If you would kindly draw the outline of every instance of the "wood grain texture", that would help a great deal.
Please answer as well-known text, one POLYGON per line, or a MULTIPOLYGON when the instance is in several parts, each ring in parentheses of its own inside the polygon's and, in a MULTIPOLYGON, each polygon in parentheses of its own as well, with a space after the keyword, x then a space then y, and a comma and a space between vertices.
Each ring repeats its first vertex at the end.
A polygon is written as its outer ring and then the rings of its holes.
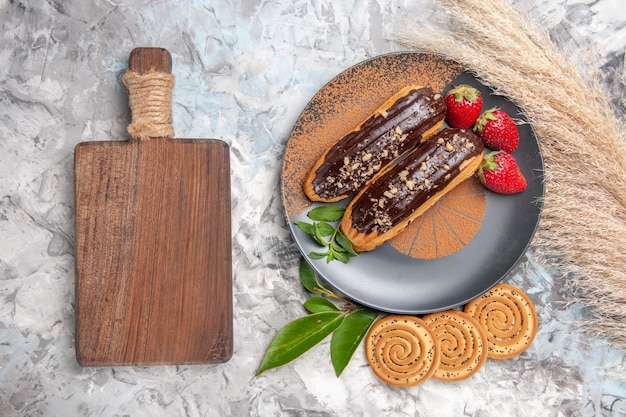
MULTIPOLYGON (((151 138, 144 140, 85 142, 75 148, 76 256, 76 350, 78 362, 86 366, 192 364, 223 362, 231 358, 233 346, 232 311, 232 271, 230 207, 230 170, 228 145, 218 140, 151 138)), ((129 69, 170 71, 171 60, 166 50, 138 48, 131 55, 129 69)))

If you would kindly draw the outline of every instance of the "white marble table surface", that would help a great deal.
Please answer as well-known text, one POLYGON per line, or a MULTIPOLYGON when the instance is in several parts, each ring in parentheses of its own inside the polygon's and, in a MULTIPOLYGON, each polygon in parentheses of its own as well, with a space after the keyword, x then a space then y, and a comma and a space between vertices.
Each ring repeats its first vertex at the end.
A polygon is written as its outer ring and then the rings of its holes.
MULTIPOLYGON (((506 281, 524 288, 536 303, 541 325, 531 349, 513 360, 491 361, 471 380, 453 383, 430 380, 414 388, 402 389, 382 384, 372 373, 360 348, 340 379, 334 376, 326 342, 284 367, 254 376, 264 351, 279 327, 304 314, 301 303, 308 297, 297 279, 298 251, 285 223, 280 197, 281 158, 294 121, 313 94, 337 73, 369 57, 405 48, 389 40, 389 35, 401 17, 421 18, 424 1, 378 0, 334 2, 316 1, 189 0, 180 2, 111 0, 90 2, 9 0, 0 5, 0 199, 0 416, 471 416, 626 416, 626 352, 580 333, 576 326, 584 316, 584 306, 567 304, 561 283, 540 267, 530 254, 506 281), (81 141, 127 138, 126 127, 130 117, 121 77, 126 70, 128 54, 134 46, 163 46, 172 52, 177 83, 174 95, 174 126, 177 137, 210 137, 224 139, 231 147, 233 215, 234 355, 225 365, 83 368, 76 363, 74 345, 73 148, 81 141)), ((566 43, 579 63, 590 56, 622 113, 626 11, 621 0, 518 0, 515 5, 533 14, 556 39, 566 43)))

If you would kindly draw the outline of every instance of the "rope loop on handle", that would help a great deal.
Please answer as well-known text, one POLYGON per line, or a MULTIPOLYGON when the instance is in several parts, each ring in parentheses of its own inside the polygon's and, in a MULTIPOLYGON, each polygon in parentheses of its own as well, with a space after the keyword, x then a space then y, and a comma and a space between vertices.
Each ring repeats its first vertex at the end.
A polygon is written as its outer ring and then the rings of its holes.
POLYGON ((150 72, 143 74, 130 71, 123 76, 123 81, 129 92, 129 103, 132 114, 132 120, 127 130, 133 139, 145 139, 153 137, 164 137, 171 138, 175 136, 172 124, 172 98, 175 75, 161 72, 150 72))

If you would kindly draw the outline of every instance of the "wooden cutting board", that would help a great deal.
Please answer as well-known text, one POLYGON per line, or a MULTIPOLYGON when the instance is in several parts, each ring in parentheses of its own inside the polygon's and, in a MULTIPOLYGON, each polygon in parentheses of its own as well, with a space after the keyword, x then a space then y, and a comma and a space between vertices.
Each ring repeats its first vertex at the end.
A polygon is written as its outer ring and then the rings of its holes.
MULTIPOLYGON (((169 137, 144 137, 133 134, 130 140, 79 143, 75 150, 76 296, 76 349, 78 362, 86 366, 129 365, 201 364, 227 361, 232 354, 233 342, 232 313, 231 212, 229 148, 223 141, 212 139, 173 139, 169 137)), ((171 121, 171 90, 140 78, 139 87, 129 87, 133 126, 144 132, 143 123, 155 117, 171 121), (141 94, 141 110, 133 94, 141 94)), ((167 50, 159 48, 137 48, 132 51, 129 60, 129 74, 149 78, 171 73, 171 56, 167 50)))

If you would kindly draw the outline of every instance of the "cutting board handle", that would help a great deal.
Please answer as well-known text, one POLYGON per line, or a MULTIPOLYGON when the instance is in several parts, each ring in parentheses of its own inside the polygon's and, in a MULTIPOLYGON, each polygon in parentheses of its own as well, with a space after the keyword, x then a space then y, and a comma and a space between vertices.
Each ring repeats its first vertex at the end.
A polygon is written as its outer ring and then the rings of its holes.
POLYGON ((123 81, 129 92, 129 104, 133 118, 127 129, 133 140, 143 140, 153 138, 170 138, 174 136, 174 132, 172 124, 172 97, 175 78, 172 74, 172 59, 170 53, 165 48, 145 47, 140 47, 132 50, 129 59, 129 70, 124 76, 123 81))

